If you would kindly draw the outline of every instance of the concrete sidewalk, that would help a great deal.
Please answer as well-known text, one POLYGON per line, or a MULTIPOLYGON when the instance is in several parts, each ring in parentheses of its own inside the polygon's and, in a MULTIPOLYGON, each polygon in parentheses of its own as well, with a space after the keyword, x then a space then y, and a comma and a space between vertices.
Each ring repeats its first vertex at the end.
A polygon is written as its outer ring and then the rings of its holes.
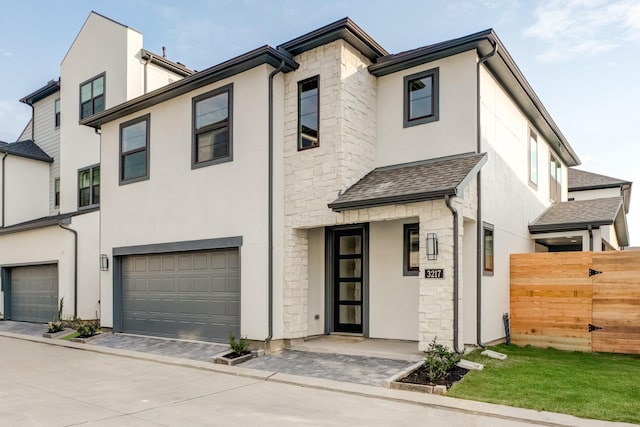
MULTIPOLYGON (((327 425, 328 421, 338 417, 344 422, 329 423, 333 425, 354 425, 345 421, 353 419, 357 425, 413 425, 431 420, 430 425, 458 425, 466 427, 477 425, 505 426, 538 424, 543 425, 584 427, 607 426, 632 426, 630 424, 581 419, 573 416, 456 399, 440 396, 388 389, 324 379, 312 378, 240 367, 232 367, 172 357, 97 346, 60 341, 3 332, 0 337, 0 369, 5 382, 8 373, 20 372, 21 366, 34 381, 34 387, 38 386, 38 381, 48 381, 42 371, 71 379, 79 394, 91 396, 109 391, 118 396, 126 387, 122 385, 97 386, 91 382, 83 386, 83 375, 90 375, 91 370, 78 372, 73 364, 67 367, 63 364, 73 360, 97 359, 102 361, 92 368, 107 378, 121 375, 119 368, 113 367, 123 363, 154 362, 169 366, 161 369, 188 375, 183 368, 194 368, 204 373, 199 374, 195 370, 196 382, 202 381, 206 382, 204 370, 212 375, 225 374, 243 378, 242 384, 256 384, 255 405, 274 416, 291 407, 286 400, 290 394, 284 394, 276 385, 292 385, 291 398, 300 399, 296 404, 308 408, 309 413, 299 413, 295 418, 277 419, 277 425, 327 425), (439 413, 445 421, 455 416, 459 422, 437 422, 438 418, 424 413, 412 423, 397 423, 380 413, 373 411, 373 407, 387 407, 399 404, 403 411, 394 413, 416 413, 415 406, 439 413), (28 341, 38 344, 41 350, 38 354, 58 353, 64 349, 85 350, 97 356, 91 356, 87 353, 65 351, 63 356, 45 356, 44 360, 26 362, 33 354, 27 352, 27 358, 20 354, 28 341), (312 390, 323 391, 321 401, 305 401, 304 396, 312 390), (359 401, 353 413, 343 404, 354 399, 359 401), (122 363, 112 358, 105 359, 98 355, 125 358, 122 363), (277 411, 278 402, 283 402, 284 407, 277 411), (367 420, 357 418, 370 416, 367 420), (342 394, 339 398, 334 393, 342 394)), ((0 388, 0 420, 18 408, 7 408, 7 399, 11 394, 11 384, 0 388)), ((163 425, 216 425, 220 423, 189 422, 168 414, 163 415, 174 421, 163 425)), ((127 383, 134 381, 134 376, 141 381, 151 381, 153 378, 139 377, 140 372, 128 368, 124 375, 127 383)), ((174 386, 173 381, 163 381, 151 385, 168 394, 174 386)), ((235 401, 227 403, 239 410, 244 407, 235 401)), ((159 406, 155 409, 160 412, 167 412, 173 403, 161 411, 159 406)), ((239 425, 255 425, 256 418, 252 422, 239 425)), ((103 423, 94 425, 113 425, 113 423, 103 423)), ((200 386, 193 384, 194 390, 200 386)), ((211 396, 217 392, 212 392, 206 396, 211 396)), ((229 418, 222 424, 228 424, 229 418)))

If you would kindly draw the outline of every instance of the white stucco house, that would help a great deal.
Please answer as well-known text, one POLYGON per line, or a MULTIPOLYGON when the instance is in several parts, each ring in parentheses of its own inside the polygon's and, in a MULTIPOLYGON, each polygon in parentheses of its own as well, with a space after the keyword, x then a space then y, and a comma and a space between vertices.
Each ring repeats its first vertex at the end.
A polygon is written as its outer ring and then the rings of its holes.
MULTIPOLYGON (((423 350, 434 337, 453 348, 499 340, 504 336, 502 314, 509 311, 509 254, 566 249, 576 236, 588 251, 588 236, 597 233, 595 251, 628 245, 625 222, 596 223, 579 230, 557 207, 570 205, 568 178, 580 161, 492 29, 392 55, 347 17, 273 48, 266 45, 194 74, 166 60, 157 66, 175 82, 151 85, 141 76, 150 64, 141 55, 141 35, 92 13, 78 38, 90 37, 87 27, 93 20, 110 27, 124 42, 108 46, 119 60, 104 61, 103 53, 92 61, 62 67, 61 78, 71 100, 61 119, 71 115, 70 130, 60 138, 61 213, 86 241, 87 258, 74 264, 61 261, 72 250, 71 234, 56 222, 41 229, 10 233, 11 224, 0 229, 0 246, 7 239, 37 245, 37 234, 50 230, 66 248, 39 256, 60 266, 79 265, 92 291, 86 301, 79 298, 82 314, 96 310, 103 326, 120 332, 226 342, 229 330, 272 348, 320 334, 345 333, 374 338, 410 340, 423 350), (78 118, 78 90, 89 78, 116 76, 106 84, 104 109, 78 118), (83 216, 78 208, 78 172, 88 167, 99 167, 99 209, 83 216), (128 61, 133 65, 120 73, 105 68, 128 61)), ((40 159, 30 159, 50 183, 57 158, 45 149, 40 159)), ((2 260, 4 285, 21 265, 37 261, 25 254, 17 259, 2 260)), ((68 272, 59 276, 59 296, 70 294, 68 272)))

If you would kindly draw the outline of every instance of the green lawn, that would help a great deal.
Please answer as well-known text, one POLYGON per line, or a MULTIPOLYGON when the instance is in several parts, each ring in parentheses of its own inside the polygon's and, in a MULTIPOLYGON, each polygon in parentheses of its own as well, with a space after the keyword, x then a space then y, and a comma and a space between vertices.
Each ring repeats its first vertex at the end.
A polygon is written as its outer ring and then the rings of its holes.
POLYGON ((79 337, 80 334, 76 331, 75 331, 60 339, 64 340, 68 340, 69 341, 74 338, 79 337))
POLYGON ((636 423, 640 424, 640 356, 598 353, 584 353, 526 347, 500 345, 490 349, 506 354, 508 359, 501 361, 488 358, 476 351, 463 358, 484 364, 484 371, 471 371, 457 384, 448 391, 447 396, 574 415, 579 417, 636 423))

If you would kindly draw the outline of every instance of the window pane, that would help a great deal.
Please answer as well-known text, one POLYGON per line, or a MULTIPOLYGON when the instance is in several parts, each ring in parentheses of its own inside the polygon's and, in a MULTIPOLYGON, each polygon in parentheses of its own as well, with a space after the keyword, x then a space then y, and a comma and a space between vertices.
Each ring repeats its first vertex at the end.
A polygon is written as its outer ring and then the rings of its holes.
POLYGON ((228 91, 220 94, 200 101, 196 103, 196 129, 200 129, 204 126, 218 124, 228 120, 228 91))
POLYGON ((485 229, 484 232, 484 271, 492 272, 494 268, 494 264, 493 253, 494 253, 493 248, 494 241, 493 240, 493 230, 485 229))
POLYGON ((91 95, 91 83, 88 83, 80 87, 80 97, 81 103, 83 103, 90 100, 92 96, 91 95))
POLYGON ((125 153, 135 149, 140 148, 146 146, 146 136, 147 124, 146 120, 145 120, 126 127, 122 129, 122 152, 125 153))
POLYGON ((96 114, 103 111, 104 109, 104 96, 101 95, 101 96, 94 98, 93 105, 94 105, 93 112, 92 114, 96 114))
POLYGON ((122 179, 125 180, 145 176, 147 172, 146 171, 146 149, 135 153, 123 156, 122 179))
POLYGON ((79 172, 79 188, 83 189, 84 188, 88 188, 90 184, 90 170, 88 169, 79 172))
POLYGON ((362 297, 362 291, 360 282, 341 282, 339 286, 340 288, 339 293, 339 297, 340 301, 361 301, 362 297))
POLYGON ((59 113, 60 111, 60 101, 59 99, 55 101, 54 107, 55 113, 59 113))
POLYGON ((361 236, 340 236, 340 244, 339 255, 360 254, 361 252, 361 236))
POLYGON ((340 259, 339 262, 339 274, 341 278, 361 278, 361 259, 340 259))
POLYGON ((200 162, 227 157, 230 155, 229 148, 228 127, 201 134, 197 136, 197 155, 196 162, 200 162))
POLYGON ((530 181, 535 184, 539 183, 538 182, 538 170, 537 141, 535 137, 531 136, 530 139, 530 181))
POLYGON ((100 184, 100 167, 98 166, 99 167, 94 167, 92 170, 92 183, 94 186, 100 184))
POLYGON ((98 185, 94 185, 93 190, 93 197, 92 204, 99 204, 100 202, 100 186, 98 185))
POLYGON ((81 118, 84 118, 89 116, 92 115, 92 104, 91 100, 86 102, 81 105, 82 114, 81 118))
POLYGON ((408 238, 409 240, 409 248, 408 271, 419 271, 419 230, 410 230, 408 238))
POLYGON ((104 93, 104 77, 99 77, 93 81, 93 96, 94 98, 104 93))
POLYGON ((342 324, 358 324, 358 325, 362 323, 361 316, 361 305, 339 305, 339 323, 342 324))
POLYGON ((79 206, 81 207, 90 205, 90 189, 88 188, 84 188, 79 190, 79 206))
POLYGON ((318 79, 316 78, 309 81, 299 84, 299 148, 308 148, 318 146, 319 123, 318 122, 319 117, 318 106, 318 79))
POLYGON ((413 80, 409 82, 409 120, 429 116, 433 114, 433 104, 432 106, 433 98, 432 94, 433 86, 433 79, 431 75, 423 78, 413 80))

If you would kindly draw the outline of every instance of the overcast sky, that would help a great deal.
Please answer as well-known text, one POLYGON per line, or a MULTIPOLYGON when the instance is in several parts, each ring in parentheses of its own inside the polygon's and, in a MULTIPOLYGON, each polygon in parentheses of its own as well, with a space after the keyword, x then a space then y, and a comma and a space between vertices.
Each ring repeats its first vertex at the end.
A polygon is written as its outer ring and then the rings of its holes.
MULTIPOLYGON (((201 70, 265 44, 274 46, 346 16, 352 19, 388 51, 394 53, 465 35, 489 28, 494 29, 582 161, 582 169, 640 183, 640 133, 634 127, 640 120, 640 0, 501 1, 497 0, 441 1, 376 1, 323 0, 319 2, 247 0, 207 1, 193 0, 174 1, 156 0, 81 0, 49 1, 22 0, 4 4, 0 20, 0 141, 14 141, 30 117, 30 108, 17 100, 58 77, 61 61, 90 11, 94 10, 143 33, 145 49, 160 53, 166 45, 168 57, 193 69, 201 70)), ((634 189, 629 220, 632 245, 640 245, 640 194, 634 189)))

